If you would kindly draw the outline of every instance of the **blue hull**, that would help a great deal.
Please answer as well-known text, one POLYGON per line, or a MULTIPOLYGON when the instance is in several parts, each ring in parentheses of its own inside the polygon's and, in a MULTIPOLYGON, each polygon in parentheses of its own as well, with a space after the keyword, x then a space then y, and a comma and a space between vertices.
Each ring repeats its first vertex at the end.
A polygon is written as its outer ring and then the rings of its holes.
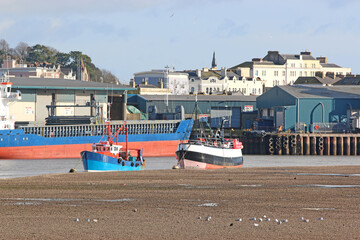
POLYGON ((105 155, 88 151, 82 151, 81 154, 84 170, 89 172, 96 171, 134 171, 143 170, 145 166, 141 164, 141 161, 125 161, 125 160, 118 162, 120 161, 116 158, 115 158, 105 155))

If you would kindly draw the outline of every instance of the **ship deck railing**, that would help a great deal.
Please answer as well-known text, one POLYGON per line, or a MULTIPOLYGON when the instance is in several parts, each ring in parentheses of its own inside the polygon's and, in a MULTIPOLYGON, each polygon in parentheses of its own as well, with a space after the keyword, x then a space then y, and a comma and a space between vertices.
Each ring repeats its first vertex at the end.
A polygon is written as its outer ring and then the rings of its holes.
MULTIPOLYGON (((99 136, 104 135, 104 131, 107 127, 103 124, 87 124, 85 125, 61 125, 39 126, 23 126, 19 128, 24 130, 24 134, 33 134, 49 138, 54 137, 68 137, 91 136, 99 136)), ((149 121, 138 121, 135 120, 131 121, 126 121, 126 126, 128 129, 128 135, 145 134, 163 134, 176 133, 179 122, 178 120, 171 120, 149 121)), ((117 129, 121 127, 124 123, 123 121, 111 122, 111 135, 115 134, 117 129)))
POLYGON ((188 143, 196 145, 200 145, 213 147, 217 147, 232 148, 234 147, 233 141, 229 140, 223 140, 216 138, 209 138, 205 139, 192 139, 188 141, 188 143))

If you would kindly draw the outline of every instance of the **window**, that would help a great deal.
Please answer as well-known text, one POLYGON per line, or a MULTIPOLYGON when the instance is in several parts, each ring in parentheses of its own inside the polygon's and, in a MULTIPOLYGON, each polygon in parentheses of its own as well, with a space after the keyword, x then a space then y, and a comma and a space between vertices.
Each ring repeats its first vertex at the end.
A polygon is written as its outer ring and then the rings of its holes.
POLYGON ((278 71, 274 71, 274 76, 278 76, 278 71))
POLYGON ((307 64, 304 64, 304 67, 307 68, 307 64))
POLYGON ((291 67, 294 68, 295 68, 295 63, 291 63, 291 67))
POLYGON ((206 92, 208 95, 209 92, 209 88, 206 88, 206 92))
POLYGON ((262 72, 262 76, 266 76, 266 70, 263 70, 262 72))
POLYGON ((302 71, 300 71, 299 74, 300 78, 302 75, 302 71))
POLYGON ((315 68, 315 64, 312 64, 312 68, 315 68))
POLYGON ((285 76, 285 71, 283 71, 283 76, 285 76))
POLYGON ((194 87, 191 87, 191 92, 195 93, 194 92, 194 87))
POLYGON ((258 70, 255 71, 255 76, 258 76, 258 70))

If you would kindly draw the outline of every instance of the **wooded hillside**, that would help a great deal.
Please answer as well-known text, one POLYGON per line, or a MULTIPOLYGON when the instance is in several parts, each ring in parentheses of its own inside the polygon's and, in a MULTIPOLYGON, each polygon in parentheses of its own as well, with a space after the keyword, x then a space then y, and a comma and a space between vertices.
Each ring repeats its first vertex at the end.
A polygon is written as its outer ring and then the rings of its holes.
POLYGON ((87 55, 79 51, 71 51, 67 53, 60 52, 54 48, 38 44, 31 46, 24 42, 20 42, 15 48, 10 48, 8 43, 4 39, 0 39, 0 65, 6 57, 17 60, 18 62, 22 61, 27 64, 34 65, 37 63, 47 63, 56 65, 60 65, 61 68, 71 68, 75 74, 77 70, 80 58, 85 65, 90 76, 90 81, 102 82, 109 83, 120 83, 117 77, 113 75, 110 71, 96 67, 91 58, 87 55))

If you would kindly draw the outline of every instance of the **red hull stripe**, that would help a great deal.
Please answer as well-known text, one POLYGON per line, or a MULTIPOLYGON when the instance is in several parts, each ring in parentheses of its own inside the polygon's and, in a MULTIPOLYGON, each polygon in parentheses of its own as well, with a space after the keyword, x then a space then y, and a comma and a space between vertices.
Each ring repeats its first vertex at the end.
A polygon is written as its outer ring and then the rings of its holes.
MULTIPOLYGON (((80 152, 85 151, 91 151, 92 144, 72 144, 70 145, 51 145, 35 146, 27 147, 29 146, 15 147, 0 147, 0 159, 40 159, 63 158, 80 158, 80 152)), ((175 141, 162 141, 140 142, 129 142, 127 146, 131 149, 143 149, 143 157, 158 157, 175 156, 175 154, 179 141, 175 141)), ((125 149, 125 143, 119 143, 123 145, 125 149)))
POLYGON ((244 165, 230 166, 226 166, 216 165, 210 164, 206 164, 206 169, 214 169, 229 168, 239 168, 243 166, 244 165))

